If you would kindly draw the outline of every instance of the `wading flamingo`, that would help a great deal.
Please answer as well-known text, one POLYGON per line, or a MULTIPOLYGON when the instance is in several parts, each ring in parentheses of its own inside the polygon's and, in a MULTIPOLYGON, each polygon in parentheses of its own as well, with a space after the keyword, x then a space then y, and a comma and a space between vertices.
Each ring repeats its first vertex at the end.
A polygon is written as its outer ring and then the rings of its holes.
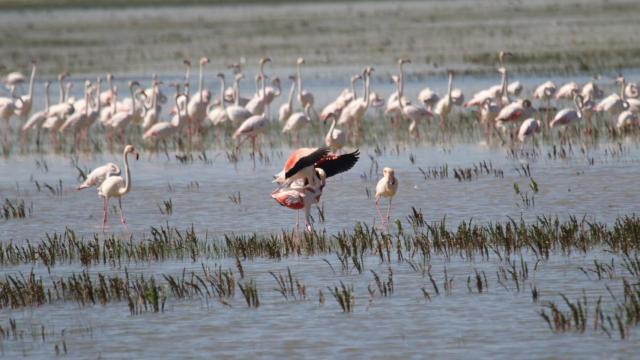
POLYGON ((301 65, 305 64, 304 58, 300 57, 296 60, 297 70, 297 78, 298 84, 297 88, 298 94, 298 100, 301 106, 305 108, 307 104, 311 104, 311 109, 317 117, 318 115, 313 106, 314 104, 314 98, 313 94, 304 89, 303 84, 301 73, 301 65))
POLYGON ((378 182, 376 186, 375 201, 375 206, 377 210, 381 220, 383 227, 385 224, 389 225, 392 204, 392 200, 396 193, 398 188, 398 181, 392 168, 386 167, 383 170, 383 176, 378 182), (379 205, 380 199, 384 197, 389 199, 389 201, 386 216, 384 219, 379 205))
POLYGON ((295 91, 296 83, 295 75, 288 78, 291 80, 291 86, 289 94, 287 103, 280 106, 279 113, 279 122, 283 124, 287 122, 292 113, 293 105, 293 99, 295 91))
POLYGON ((102 225, 103 231, 106 225, 108 213, 108 204, 110 197, 117 197, 120 211, 120 220, 126 231, 128 231, 128 228, 122 207, 122 197, 131 191, 132 183, 128 160, 128 154, 134 154, 137 161, 139 158, 139 154, 132 145, 127 145, 124 150, 123 155, 125 167, 125 176, 124 180, 121 176, 107 176, 107 177, 98 188, 98 195, 103 198, 104 202, 103 209, 103 221, 102 225))
POLYGON ((326 117, 325 121, 330 120, 332 123, 330 128, 325 137, 325 145, 331 148, 335 152, 340 150, 345 146, 346 138, 344 132, 340 129, 336 129, 337 117, 333 112, 326 117))

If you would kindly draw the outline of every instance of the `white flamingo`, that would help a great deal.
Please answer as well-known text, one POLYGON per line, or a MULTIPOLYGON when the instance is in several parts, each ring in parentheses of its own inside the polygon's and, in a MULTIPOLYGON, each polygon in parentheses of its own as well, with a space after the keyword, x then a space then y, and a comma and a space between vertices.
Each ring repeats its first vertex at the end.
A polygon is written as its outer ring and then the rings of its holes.
POLYGON ((291 86, 287 102, 280 107, 279 112, 279 116, 278 118, 280 123, 283 124, 287 122, 292 113, 293 105, 293 99, 295 91, 296 83, 295 75, 288 78, 291 80, 291 86))
POLYGON ((109 199, 113 197, 118 198, 118 202, 120 211, 120 219, 126 231, 128 231, 127 225, 122 207, 122 197, 129 193, 132 187, 132 182, 128 160, 128 154, 134 154, 137 161, 139 157, 139 154, 132 145, 127 145, 124 150, 123 155, 125 167, 125 176, 124 180, 121 176, 108 176, 101 184, 98 188, 98 195, 103 198, 103 220, 102 227, 104 231, 107 222, 108 206, 109 199))

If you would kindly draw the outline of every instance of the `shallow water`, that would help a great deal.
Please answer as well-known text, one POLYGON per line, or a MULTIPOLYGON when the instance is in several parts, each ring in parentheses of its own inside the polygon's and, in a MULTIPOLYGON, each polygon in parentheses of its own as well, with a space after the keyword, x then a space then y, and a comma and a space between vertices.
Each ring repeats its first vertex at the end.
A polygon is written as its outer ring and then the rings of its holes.
MULTIPOLYGON (((636 331, 624 342, 597 332, 553 334, 538 314, 543 300, 558 301, 560 292, 575 300, 585 292, 591 299, 607 295, 606 285, 619 292, 621 281, 591 281, 577 268, 618 257, 600 250, 568 256, 556 254, 538 266, 518 293, 511 283, 505 288, 497 283, 495 270, 502 263, 495 258, 489 261, 433 258, 431 262, 437 282, 441 285, 445 266, 454 283, 452 294, 424 299, 420 287, 431 289, 429 281, 404 263, 392 262, 395 290, 391 297, 374 297, 370 304, 366 287, 374 281, 369 269, 385 277, 388 269, 375 258, 366 258, 365 274, 333 272, 321 257, 293 257, 280 261, 261 259, 243 262, 247 278, 255 279, 260 290, 261 307, 249 310, 238 293, 227 308, 213 299, 185 300, 169 299, 164 313, 131 316, 125 302, 83 307, 69 302, 22 310, 0 310, 0 326, 7 327, 9 318, 16 319, 24 337, 0 341, 0 353, 7 357, 51 358, 63 339, 71 358, 115 357, 200 358, 214 356, 228 358, 334 357, 421 358, 428 356, 447 358, 574 358, 633 357, 638 344, 636 331), (289 267, 307 286, 307 301, 286 301, 274 289, 277 285, 268 271, 283 272, 289 267), (343 315, 328 289, 341 281, 355 285, 356 305, 354 313, 343 315), (477 269, 487 271, 489 293, 468 293, 465 280, 477 269), (539 288, 541 303, 532 303, 530 287, 539 288), (51 333, 44 342, 39 335, 41 325, 51 333), (326 302, 320 305, 318 291, 322 289, 326 302)), ((327 221, 314 225, 331 233, 352 228, 355 222, 378 222, 372 199, 367 196, 367 189, 372 192, 384 166, 394 167, 401 186, 394 200, 393 217, 405 221, 413 206, 422 210, 428 222, 445 219, 451 227, 462 221, 502 222, 521 217, 530 221, 541 215, 586 217, 610 224, 619 216, 635 213, 640 199, 637 190, 639 151, 636 138, 623 138, 617 142, 602 141, 596 146, 585 146, 575 141, 564 158, 548 157, 553 148, 545 144, 531 157, 512 158, 505 150, 473 141, 445 146, 407 143, 388 144, 379 155, 372 146, 361 147, 361 159, 353 170, 329 180, 322 197, 327 221), (473 167, 483 161, 504 175, 482 174, 469 181, 457 181, 452 170, 473 167), (419 169, 438 168, 448 165, 448 178, 426 180, 419 169), (540 191, 535 195, 529 188, 530 178, 517 171, 528 165, 540 191), (514 191, 514 182, 536 202, 528 208, 514 191)), ((291 148, 265 145, 264 152, 270 161, 257 161, 255 170, 246 150, 237 164, 228 163, 224 150, 206 150, 208 162, 198 160, 185 164, 143 151, 139 161, 131 160, 133 190, 122 200, 133 238, 165 223, 181 229, 193 226, 198 233, 215 237, 228 233, 270 233, 294 226, 295 212, 278 206, 270 197, 272 175, 278 172, 291 148), (162 201, 172 199, 173 215, 161 215, 162 201), (228 197, 239 192, 242 201, 235 205, 228 197)), ((0 159, 0 199, 22 199, 33 213, 22 220, 0 220, 0 242, 38 242, 46 233, 63 232, 67 226, 86 238, 101 232, 102 205, 93 188, 77 192, 78 174, 68 155, 13 154, 0 159), (62 195, 52 194, 43 184, 55 187, 61 180, 62 195)), ((200 260, 196 263, 176 261, 153 263, 127 264, 127 271, 157 276, 201 270, 201 261, 208 266, 234 267, 232 259, 200 260)), ((327 101, 343 87, 341 80, 320 77, 309 86, 319 94, 319 104, 327 101)), ((80 154, 77 159, 79 167, 89 170, 110 160, 121 164, 121 155, 106 153, 92 155, 80 154)), ((33 270, 45 280, 83 271, 79 264, 58 264, 50 274, 39 264, 33 270)), ((497 82, 497 77, 461 78, 463 89, 478 89, 497 82)), ((107 232, 123 233, 113 199, 107 232)), ((0 268, 0 276, 31 271, 31 265, 0 268)), ((125 269, 98 265, 89 272, 122 273, 125 269)), ((428 83, 438 90, 445 88, 444 78, 435 78, 428 83)), ((415 94, 425 83, 412 81, 406 87, 415 94)), ((529 89, 542 78, 523 78, 529 89)), ((333 253, 325 258, 338 270, 338 261, 333 253)), ((392 87, 381 81, 378 85, 388 94, 392 87)), ((531 269, 536 258, 525 255, 531 269)), ((587 81, 587 75, 574 79, 587 81)))

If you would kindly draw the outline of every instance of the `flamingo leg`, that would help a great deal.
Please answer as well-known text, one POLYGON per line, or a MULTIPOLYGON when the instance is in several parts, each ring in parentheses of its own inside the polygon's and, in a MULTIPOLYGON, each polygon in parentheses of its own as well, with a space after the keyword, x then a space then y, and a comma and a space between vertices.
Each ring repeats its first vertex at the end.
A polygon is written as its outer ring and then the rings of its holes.
POLYGON ((254 134, 252 137, 251 135, 252 147, 253 164, 253 168, 255 171, 256 165, 256 137, 254 134))
POLYGON ((393 197, 390 197, 389 200, 387 211, 386 218, 387 222, 387 226, 389 225, 390 221, 390 217, 392 206, 392 201, 393 197))
POLYGON ((299 229, 300 217, 300 212, 298 209, 296 212, 297 216, 296 217, 296 231, 300 230, 299 229))
POLYGON ((382 214, 382 211, 379 205, 379 198, 376 198, 375 205, 377 211, 381 221, 381 222, 384 227, 385 222, 384 218, 382 214))
POLYGON ((121 198, 118 198, 120 213, 121 222, 127 232, 129 231, 123 210, 121 200, 121 198))
POLYGON ((171 160, 170 159, 168 152, 168 146, 166 140, 167 139, 163 139, 164 148, 165 154, 167 158, 167 161, 171 160))
POLYGON ((108 199, 107 197, 103 197, 103 218, 102 227, 103 233, 106 226, 108 214, 108 199))
POLYGON ((305 223, 306 231, 309 232, 309 233, 313 231, 313 226, 311 222, 310 215, 310 205, 305 205, 305 223))

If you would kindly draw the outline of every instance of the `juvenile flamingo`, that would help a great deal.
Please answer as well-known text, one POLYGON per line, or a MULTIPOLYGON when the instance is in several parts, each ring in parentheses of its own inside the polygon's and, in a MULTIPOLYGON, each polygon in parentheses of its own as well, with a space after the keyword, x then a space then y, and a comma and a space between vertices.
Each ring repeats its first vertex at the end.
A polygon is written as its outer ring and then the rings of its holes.
POLYGON ((80 184, 77 188, 78 191, 88 188, 92 186, 100 187, 101 185, 108 176, 115 175, 120 175, 121 173, 120 167, 113 163, 111 162, 96 168, 88 174, 84 182, 80 184))
POLYGON ((392 200, 396 193, 398 188, 398 181, 392 168, 386 167, 383 170, 383 176, 378 182, 376 186, 375 201, 375 205, 381 220, 383 227, 385 223, 389 224, 392 205, 392 200), (389 199, 388 207, 387 209, 386 218, 383 218, 382 212, 379 205, 380 199, 384 197, 389 199))

